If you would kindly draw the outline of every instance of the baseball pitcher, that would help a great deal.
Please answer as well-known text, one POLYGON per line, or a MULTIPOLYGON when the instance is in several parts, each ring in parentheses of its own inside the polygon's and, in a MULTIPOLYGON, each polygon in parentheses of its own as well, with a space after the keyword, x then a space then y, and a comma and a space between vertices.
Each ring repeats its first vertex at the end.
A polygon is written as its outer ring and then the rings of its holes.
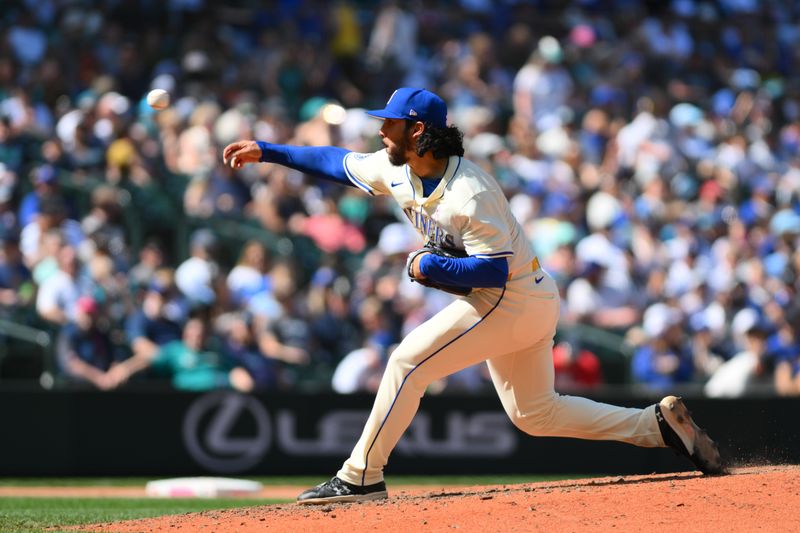
POLYGON ((238 141, 224 148, 223 161, 236 169, 253 162, 278 163, 324 179, 359 188, 369 195, 391 195, 427 244, 409 256, 408 275, 415 281, 457 294, 459 298, 407 336, 391 354, 370 415, 359 441, 335 477, 300 494, 297 503, 306 504, 383 499, 388 496, 382 472, 391 452, 416 413, 421 398, 430 383, 484 360, 507 415, 519 429, 532 435, 620 441, 644 447, 671 447, 689 458, 705 474, 723 473, 717 445, 695 424, 681 399, 670 395, 647 409, 624 408, 555 393, 552 348, 559 315, 559 293, 555 281, 543 270, 496 180, 463 156, 462 133, 446 123, 447 104, 433 92, 417 88, 398 88, 391 96, 384 109, 367 112, 384 121, 379 134, 385 148, 375 153, 354 153, 338 147, 297 147, 254 141, 238 141))

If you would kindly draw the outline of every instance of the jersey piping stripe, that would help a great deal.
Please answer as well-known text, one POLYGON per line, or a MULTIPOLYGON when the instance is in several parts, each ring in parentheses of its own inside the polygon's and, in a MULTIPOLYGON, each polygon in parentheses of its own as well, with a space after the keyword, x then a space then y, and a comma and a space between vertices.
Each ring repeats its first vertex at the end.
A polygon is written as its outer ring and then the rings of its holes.
POLYGON ((369 194, 374 195, 371 188, 366 184, 355 177, 349 170, 347 163, 347 158, 351 155, 348 153, 343 160, 343 167, 348 178, 352 183, 369 194))
MULTIPOLYGON (((446 188, 449 183, 457 174, 460 167, 462 160, 461 156, 460 158, 459 156, 458 162, 455 169, 445 185, 444 188, 446 188)), ((447 173, 447 168, 445 171, 445 176, 447 173)), ((448 168, 449 166, 449 158, 448 160, 448 168)))
MULTIPOLYGON (((445 169, 442 175, 443 177, 437 185, 435 189, 428 195, 428 197, 432 196, 434 191, 438 190, 441 185, 441 191, 442 191, 439 197, 443 195, 448 183, 452 178, 458 170, 458 165, 456 168, 450 178, 450 179, 446 180, 445 178, 447 175, 450 165, 450 158, 448 158, 445 169), (443 184, 440 182, 444 182, 443 184)), ((460 159, 459 164, 460 166, 460 159)))
POLYGON ((412 201, 416 201, 416 192, 413 181, 411 179, 409 169, 409 167, 406 163, 405 168, 405 172, 408 180, 411 185, 412 195, 412 201))
POLYGON ((506 257, 514 255, 513 251, 505 251, 501 252, 490 253, 478 254, 473 254, 472 257, 492 258, 493 257, 506 257))
POLYGON ((361 486, 365 486, 365 478, 368 465, 368 461, 369 455, 381 431, 385 425, 400 394, 407 380, 413 372, 436 355, 456 341, 468 333, 477 326, 493 312, 498 307, 504 296, 506 288, 504 286, 499 298, 492 308, 475 323, 469 328, 454 338, 446 344, 424 359, 410 370, 403 379, 388 411, 366 453, 364 470, 362 474, 361 486))

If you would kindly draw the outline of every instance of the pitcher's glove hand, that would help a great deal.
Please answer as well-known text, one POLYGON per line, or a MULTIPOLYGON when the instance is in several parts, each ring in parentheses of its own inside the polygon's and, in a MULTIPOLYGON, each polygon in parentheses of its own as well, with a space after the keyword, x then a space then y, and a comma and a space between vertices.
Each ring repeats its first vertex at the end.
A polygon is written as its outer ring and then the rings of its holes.
POLYGON ((472 287, 464 287, 440 283, 425 277, 419 277, 415 276, 413 267, 415 259, 424 254, 429 253, 448 258, 463 258, 468 256, 465 251, 448 248, 444 248, 428 243, 424 247, 409 253, 407 261, 407 271, 411 280, 419 283, 425 286, 441 290, 459 296, 466 296, 472 291, 472 287))

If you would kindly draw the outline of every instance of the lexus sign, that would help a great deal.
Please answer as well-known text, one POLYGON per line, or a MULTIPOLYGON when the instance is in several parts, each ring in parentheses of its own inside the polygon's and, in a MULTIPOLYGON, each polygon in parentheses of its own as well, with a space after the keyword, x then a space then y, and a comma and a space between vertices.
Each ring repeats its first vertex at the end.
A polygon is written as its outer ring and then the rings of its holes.
POLYGON ((201 465, 210 471, 221 473, 235 473, 245 471, 257 465, 268 451, 271 440, 271 427, 268 413, 261 403, 253 397, 231 392, 216 392, 201 397, 192 403, 184 418, 183 425, 183 438, 190 455, 201 465), (247 426, 247 432, 243 434, 239 431, 233 432, 240 424, 247 426))
MULTIPOLYGON (((247 471, 262 462, 273 447, 280 455, 302 458, 337 457, 343 460, 348 456, 358 439, 369 414, 368 410, 338 409, 322 408, 312 436, 300 435, 298 429, 298 414, 290 409, 276 410, 274 423, 263 404, 255 397, 228 391, 220 391, 201 396, 190 405, 183 419, 183 440, 190 455, 196 462, 210 472, 225 474, 247 471)), ((471 413, 449 411, 444 414, 443 431, 435 431, 432 417, 426 412, 419 411, 395 449, 395 454, 416 457, 440 458, 445 457, 503 458, 512 456, 517 448, 518 433, 513 427, 503 411, 479 411, 471 413)))

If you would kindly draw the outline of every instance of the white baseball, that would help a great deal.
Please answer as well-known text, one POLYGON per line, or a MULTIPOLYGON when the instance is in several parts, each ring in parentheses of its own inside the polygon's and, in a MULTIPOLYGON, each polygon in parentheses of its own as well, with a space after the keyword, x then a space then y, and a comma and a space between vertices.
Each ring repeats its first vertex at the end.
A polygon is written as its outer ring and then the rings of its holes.
POLYGON ((168 107, 170 102, 170 97, 168 92, 162 89, 152 89, 147 95, 146 99, 148 104, 154 109, 158 110, 162 110, 168 107))

